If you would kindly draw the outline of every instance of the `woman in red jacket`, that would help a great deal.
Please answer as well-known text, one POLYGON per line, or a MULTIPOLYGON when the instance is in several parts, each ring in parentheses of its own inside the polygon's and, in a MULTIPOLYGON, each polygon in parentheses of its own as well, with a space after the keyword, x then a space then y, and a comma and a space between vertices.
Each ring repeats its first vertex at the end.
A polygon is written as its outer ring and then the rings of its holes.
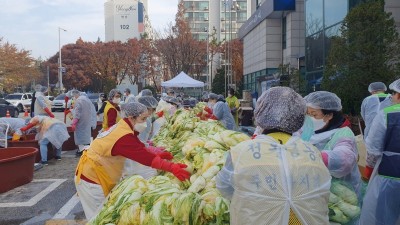
POLYGON ((149 115, 147 107, 137 102, 124 104, 122 107, 124 118, 115 125, 111 127, 97 136, 88 149, 84 151, 77 166, 75 181, 76 188, 87 219, 90 220, 111 190, 119 181, 122 175, 125 159, 128 158, 142 164, 153 168, 170 172, 182 181, 190 177, 190 173, 185 170, 187 166, 184 164, 169 162, 173 157, 169 152, 165 152, 162 148, 150 147, 146 148, 144 144, 139 140, 138 136, 144 126, 140 126, 147 121, 146 120, 149 115))

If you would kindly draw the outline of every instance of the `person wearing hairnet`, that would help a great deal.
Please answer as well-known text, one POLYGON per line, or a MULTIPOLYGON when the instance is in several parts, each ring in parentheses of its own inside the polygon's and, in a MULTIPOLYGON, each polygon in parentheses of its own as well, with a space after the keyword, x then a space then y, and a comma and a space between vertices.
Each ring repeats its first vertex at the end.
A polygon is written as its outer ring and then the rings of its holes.
POLYGON ((103 121, 102 126, 103 130, 105 130, 117 123, 120 119, 120 109, 119 104, 121 101, 121 94, 119 90, 117 89, 113 89, 108 93, 108 98, 104 111, 103 121))
POLYGON ((236 125, 237 127, 238 125, 238 116, 239 102, 237 98, 234 94, 234 91, 231 87, 228 92, 228 98, 227 96, 226 101, 230 109, 235 121, 236 125))
MULTIPOLYGON (((164 113, 171 115, 176 112, 177 107, 172 105, 173 104, 169 103, 171 99, 174 99, 172 97, 168 96, 163 96, 158 103, 157 107, 156 107, 154 116, 154 121, 152 126, 152 130, 149 139, 151 139, 158 134, 162 126, 165 124, 166 120, 164 113)), ((175 99, 171 101, 177 102, 178 101, 174 98, 175 99)))
POLYGON ((143 129, 143 123, 145 123, 148 116, 148 112, 147 107, 140 103, 134 102, 122 105, 123 118, 116 124, 98 135, 96 139, 92 142, 89 148, 84 151, 76 168, 75 185, 87 219, 89 220, 94 216, 96 211, 114 186, 118 183, 122 175, 125 159, 128 158, 144 165, 173 173, 178 179, 182 181, 190 177, 190 173, 185 170, 186 164, 175 163, 165 160, 174 158, 169 152, 159 151, 152 151, 151 147, 147 147, 139 140, 138 135, 143 129))
POLYGON ((224 99, 219 98, 218 95, 214 94, 215 93, 210 93, 209 95, 209 99, 208 103, 209 103, 212 110, 213 117, 212 118, 220 121, 226 129, 233 130, 237 129, 236 128, 234 119, 227 104, 223 101, 222 100, 224 99))
POLYGON ((384 93, 387 89, 386 85, 384 83, 380 82, 374 82, 369 85, 368 90, 371 94, 371 95, 365 98, 362 103, 361 108, 361 115, 365 123, 364 138, 364 140, 367 136, 369 132, 371 125, 372 122, 375 116, 378 112, 380 107, 380 103, 385 100, 388 95, 384 93))
POLYGON ((143 89, 142 92, 141 90, 137 96, 135 96, 134 100, 137 101, 139 100, 137 99, 143 96, 153 96, 152 91, 148 89, 143 89))
POLYGON ((183 108, 186 110, 188 110, 192 108, 190 102, 190 100, 188 99, 184 99, 182 103, 183 108))
POLYGON ((27 125, 21 128, 16 131, 13 137, 14 140, 19 140, 22 133, 26 133, 31 128, 35 127, 38 133, 36 134, 35 138, 38 142, 40 146, 40 151, 41 159, 40 163, 44 165, 48 165, 47 156, 48 150, 47 146, 50 142, 56 149, 56 159, 61 161, 61 152, 62 144, 70 137, 68 133, 66 125, 61 121, 57 120, 57 119, 46 116, 36 116, 31 119, 27 125))
POLYGON ((389 89, 393 92, 392 97, 392 105, 378 112, 373 121, 371 126, 370 133, 366 139, 367 156, 365 174, 367 178, 371 178, 365 195, 360 218, 360 224, 367 225, 385 224, 386 225, 396 225, 400 224, 400 197, 399 193, 400 187, 400 78, 389 85, 389 89))
POLYGON ((189 103, 191 108, 193 108, 197 105, 198 101, 196 98, 191 97, 190 99, 189 97, 189 103))
POLYGON ((208 97, 209 93, 207 91, 203 91, 202 93, 201 100, 203 102, 208 102, 208 97))
POLYGON ((305 124, 300 132, 303 140, 308 141, 320 150, 324 162, 334 179, 343 182, 354 189, 358 196, 359 203, 362 200, 361 191, 361 177, 357 162, 358 158, 358 151, 354 134, 349 127, 351 124, 343 115, 341 111, 342 109, 341 100, 336 94, 325 91, 318 91, 309 94, 304 98, 307 105, 307 114, 308 120, 305 124))
POLYGON ((8 137, 9 136, 13 136, 12 140, 19 140, 20 136, 14 136, 12 135, 19 129, 25 126, 26 125, 26 121, 24 119, 20 118, 13 118, 1 117, 0 120, 0 141, 0 147, 5 147, 5 141, 7 141, 8 137), (8 127, 8 131, 7 129, 8 127))
MULTIPOLYGON (((138 124, 137 127, 140 132, 138 136, 139 140, 143 143, 148 147, 148 143, 151 131, 152 131, 152 119, 151 117, 158 104, 157 100, 152 96, 141 96, 136 101, 146 106, 148 111, 149 116, 147 118, 145 123, 138 124)), ((157 171, 154 169, 129 159, 127 159, 125 163, 123 175, 124 177, 131 176, 135 174, 140 175, 146 179, 148 179, 156 175, 157 175, 157 171)), ((157 150, 158 148, 153 147, 152 150, 157 150)))
POLYGON ((131 90, 128 88, 126 88, 124 92, 125 99, 124 100, 125 103, 129 101, 131 100, 129 99, 135 99, 135 97, 132 93, 131 95, 131 90))
POLYGON ((141 92, 141 96, 153 96, 153 94, 151 90, 149 89, 143 89, 141 92))
POLYGON ((167 91, 167 95, 171 97, 175 98, 175 91, 172 89, 168 89, 167 91))
POLYGON ((170 104, 169 111, 168 109, 169 116, 170 116, 174 115, 177 110, 180 106, 180 103, 178 99, 176 98, 168 98, 167 97, 166 102, 170 104))
POLYGON ((291 135, 301 127, 305 118, 306 104, 302 97, 289 87, 273 87, 264 92, 258 100, 255 112, 255 122, 264 131, 252 140, 245 141, 233 147, 227 154, 226 163, 216 177, 216 187, 224 197, 231 201, 230 208, 230 224, 301 224, 306 225, 329 224, 328 211, 328 203, 331 177, 328 170, 324 164, 318 149, 296 136, 291 135))
POLYGON ((89 145, 91 141, 91 129, 95 129, 97 124, 97 120, 95 107, 87 96, 83 96, 80 91, 76 90, 71 90, 71 96, 74 100, 74 104, 73 117, 72 121, 71 126, 72 131, 74 131, 74 140, 76 145, 78 145, 78 149, 75 156, 81 156, 84 146, 89 145))
POLYGON ((43 94, 47 92, 47 87, 37 84, 35 87, 35 96, 36 98, 34 106, 34 115, 37 116, 37 115, 48 116, 54 118, 54 114, 51 111, 51 103, 48 98, 43 94))
POLYGON ((105 107, 107 103, 106 100, 107 102, 107 95, 105 93, 101 93, 99 97, 98 103, 97 103, 99 107, 98 112, 97 110, 96 114, 98 117, 98 121, 103 121, 103 115, 105 107))

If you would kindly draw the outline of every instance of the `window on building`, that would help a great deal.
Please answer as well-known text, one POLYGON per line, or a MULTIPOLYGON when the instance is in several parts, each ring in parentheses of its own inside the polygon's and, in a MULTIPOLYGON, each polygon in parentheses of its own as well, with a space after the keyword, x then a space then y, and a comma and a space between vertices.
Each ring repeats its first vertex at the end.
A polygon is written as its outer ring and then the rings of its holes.
POLYGON ((306 0, 306 19, 305 17, 306 23, 306 36, 308 36, 314 34, 323 30, 323 1, 321 0, 306 0))
POLYGON ((286 49, 286 45, 287 33, 287 24, 286 17, 283 17, 282 20, 282 49, 286 49))
POLYGON ((324 33, 323 31, 308 37, 306 37, 306 63, 307 71, 312 71, 321 70, 323 69, 324 55, 324 37, 324 33))
POLYGON ((324 19, 325 17, 324 24, 324 28, 329 27, 340 22, 344 19, 347 14, 348 10, 348 6, 347 1, 349 0, 336 0, 334 1, 325 1, 324 6, 324 19))

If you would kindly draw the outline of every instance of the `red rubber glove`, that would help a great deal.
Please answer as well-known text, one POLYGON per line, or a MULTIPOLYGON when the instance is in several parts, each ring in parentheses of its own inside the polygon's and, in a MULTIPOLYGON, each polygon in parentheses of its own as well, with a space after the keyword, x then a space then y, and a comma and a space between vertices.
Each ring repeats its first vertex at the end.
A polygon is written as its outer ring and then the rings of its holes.
POLYGON ((53 113, 51 112, 49 108, 45 108, 44 111, 50 116, 48 117, 54 118, 55 117, 53 113))
POLYGON ((212 114, 213 110, 212 112, 212 109, 207 106, 204 108, 204 111, 208 112, 206 113, 212 114))
POLYGON ((75 118, 72 120, 71 129, 73 132, 76 130, 76 126, 79 120, 76 118, 75 118))
POLYGON ((71 113, 70 109, 65 109, 64 114, 65 115, 69 115, 67 114, 71 113))
POLYGON ((155 114, 160 118, 164 115, 164 111, 161 111, 159 112, 155 114))
POLYGON ((179 163, 174 163, 164 160, 157 156, 157 157, 154 158, 151 165, 152 168, 158 169, 166 171, 173 173, 175 177, 176 177, 181 181, 183 181, 190 178, 191 173, 183 169, 187 167, 187 165, 179 163))
POLYGON ((364 172, 365 179, 366 178, 369 180, 372 174, 374 168, 367 166, 366 165, 364 172))
POLYGON ((150 146, 146 149, 150 152, 160 157, 160 158, 169 160, 173 159, 173 155, 169 152, 165 151, 165 148, 161 147, 158 147, 150 146))
POLYGON ((20 128, 21 131, 24 132, 33 127, 37 124, 34 123, 27 123, 29 124, 24 127, 20 128))

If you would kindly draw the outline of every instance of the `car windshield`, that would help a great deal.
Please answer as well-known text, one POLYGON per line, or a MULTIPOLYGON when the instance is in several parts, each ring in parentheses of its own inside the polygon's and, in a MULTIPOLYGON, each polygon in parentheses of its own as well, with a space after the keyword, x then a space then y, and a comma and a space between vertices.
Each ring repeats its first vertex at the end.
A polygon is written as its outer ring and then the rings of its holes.
POLYGON ((66 95, 65 94, 61 94, 59 95, 54 99, 57 100, 64 100, 66 95))
POLYGON ((10 100, 21 100, 22 95, 20 94, 10 94, 8 95, 7 95, 5 99, 10 100))

